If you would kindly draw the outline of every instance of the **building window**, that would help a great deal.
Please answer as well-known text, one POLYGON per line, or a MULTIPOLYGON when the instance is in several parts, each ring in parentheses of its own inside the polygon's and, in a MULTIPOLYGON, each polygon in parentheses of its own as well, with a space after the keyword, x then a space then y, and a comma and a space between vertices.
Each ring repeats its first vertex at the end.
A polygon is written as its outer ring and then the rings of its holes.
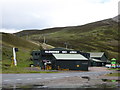
POLYGON ((37 54, 40 55, 40 53, 37 54))
POLYGON ((80 67, 80 65, 75 65, 78 67, 80 67))
POLYGON ((37 56, 37 53, 34 54, 37 56))

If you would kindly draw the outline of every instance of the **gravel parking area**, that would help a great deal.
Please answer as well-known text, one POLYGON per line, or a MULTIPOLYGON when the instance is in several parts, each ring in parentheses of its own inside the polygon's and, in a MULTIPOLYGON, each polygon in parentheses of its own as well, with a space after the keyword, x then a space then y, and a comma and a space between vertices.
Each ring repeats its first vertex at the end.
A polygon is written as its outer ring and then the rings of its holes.
MULTIPOLYGON (((106 79, 114 80, 118 80, 118 77, 116 77, 104 76, 107 75, 103 73, 102 76, 100 73, 100 75, 98 74, 97 73, 105 71, 106 72, 111 70, 106 69, 108 68, 102 67, 90 67, 89 70, 89 72, 96 72, 96 74, 94 75, 92 75, 88 76, 90 75, 85 76, 87 75, 83 76, 85 75, 81 76, 67 77, 60 79, 58 79, 47 81, 47 84, 46 82, 42 83, 44 87, 45 86, 48 88, 118 88, 119 84, 118 86, 118 82, 106 81, 102 81, 106 79)), ((70 71, 71 72, 80 72, 78 71, 70 71)), ((70 72, 68 71, 66 71, 66 72, 70 72)), ((114 70, 113 72, 115 72, 114 70)))
MULTIPOLYGON (((86 75, 87 74, 75 76, 70 77, 66 77, 59 79, 48 80, 43 82, 37 83, 37 85, 32 85, 32 88, 118 88, 119 85, 118 82, 107 81, 103 81, 107 79, 110 80, 118 80, 118 77, 110 77, 105 75, 107 74, 112 71, 107 69, 109 68, 101 67, 89 67, 89 71, 84 71, 86 72, 82 71, 62 71, 65 73, 71 73, 69 74, 78 72, 83 73, 89 73, 86 75)), ((111 72, 115 72, 117 71, 113 71, 111 72)))
MULTIPOLYGON (((62 71, 62 73, 56 73, 52 74, 54 73, 49 74, 45 73, 47 74, 23 74, 25 75, 21 74, 22 75, 17 74, 18 77, 16 77, 16 79, 11 75, 6 75, 5 77, 7 78, 9 76, 13 78, 13 79, 10 80, 14 80, 16 83, 14 83, 15 88, 20 87, 18 88, 22 87, 37 88, 117 88, 119 86, 118 81, 114 81, 119 79, 117 78, 119 77, 113 77, 107 76, 105 75, 109 73, 118 72, 116 71, 108 70, 108 68, 102 67, 91 67, 90 66, 89 71, 62 71), (26 85, 25 82, 27 81, 30 81, 28 82, 27 83, 26 85), (16 82, 22 82, 21 84, 16 82), (17 78, 19 77, 19 79, 17 78)), ((5 88, 8 84, 9 87, 9 83, 5 83, 5 88)))

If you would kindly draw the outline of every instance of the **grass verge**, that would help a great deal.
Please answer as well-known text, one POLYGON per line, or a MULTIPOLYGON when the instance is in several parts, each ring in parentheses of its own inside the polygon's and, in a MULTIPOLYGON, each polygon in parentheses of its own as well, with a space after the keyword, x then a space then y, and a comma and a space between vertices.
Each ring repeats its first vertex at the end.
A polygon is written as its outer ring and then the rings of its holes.
POLYGON ((25 67, 8 67, 10 68, 1 72, 6 74, 11 73, 60 73, 56 71, 44 71, 40 70, 37 68, 36 67, 37 70, 26 69, 25 67))
POLYGON ((107 76, 116 76, 116 77, 120 76, 120 73, 113 73, 111 74, 107 74, 107 76))

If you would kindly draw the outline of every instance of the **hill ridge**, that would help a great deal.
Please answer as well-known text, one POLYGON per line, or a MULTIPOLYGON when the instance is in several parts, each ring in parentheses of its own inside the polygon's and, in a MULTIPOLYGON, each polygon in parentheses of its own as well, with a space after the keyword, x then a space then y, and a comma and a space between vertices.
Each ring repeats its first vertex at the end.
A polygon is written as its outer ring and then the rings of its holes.
POLYGON ((112 20, 116 17, 112 18, 111 18, 95 22, 89 23, 84 25, 78 26, 60 27, 41 30, 35 31, 33 34, 32 31, 24 31, 17 33, 15 33, 15 35, 20 36, 24 38, 28 36, 30 40, 34 41, 35 42, 39 42, 43 43, 44 39, 45 36, 46 40, 46 43, 53 46, 58 47, 65 47, 67 43, 68 48, 76 49, 77 50, 81 50, 87 52, 92 52, 99 51, 97 52, 103 51, 107 53, 108 53, 109 58, 115 57, 118 58, 118 47, 119 47, 118 43, 119 39, 118 34, 118 22, 116 20, 112 20), (25 33, 29 34, 27 35, 23 34, 25 33))

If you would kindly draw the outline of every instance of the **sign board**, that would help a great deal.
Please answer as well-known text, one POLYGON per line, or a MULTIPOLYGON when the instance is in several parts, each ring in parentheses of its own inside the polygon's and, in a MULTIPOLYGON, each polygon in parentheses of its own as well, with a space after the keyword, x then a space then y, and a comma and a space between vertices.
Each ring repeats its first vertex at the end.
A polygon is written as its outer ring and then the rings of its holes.
POLYGON ((68 54, 66 53, 71 54, 77 54, 79 52, 77 51, 55 51, 45 50, 44 53, 49 54, 47 53, 57 54, 59 53, 68 54))
POLYGON ((15 48, 15 52, 18 52, 18 48, 15 48))

